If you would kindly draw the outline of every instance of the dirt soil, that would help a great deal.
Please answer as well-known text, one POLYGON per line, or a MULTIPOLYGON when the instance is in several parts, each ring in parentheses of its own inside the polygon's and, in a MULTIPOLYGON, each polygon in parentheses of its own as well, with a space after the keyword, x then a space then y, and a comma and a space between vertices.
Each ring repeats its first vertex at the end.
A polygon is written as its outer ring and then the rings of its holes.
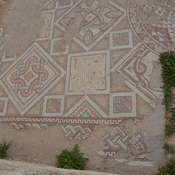
POLYGON ((4 17, 8 14, 8 12, 11 8, 11 6, 13 2, 13 0, 0 0, 0 28, 2 26, 2 22, 4 17))

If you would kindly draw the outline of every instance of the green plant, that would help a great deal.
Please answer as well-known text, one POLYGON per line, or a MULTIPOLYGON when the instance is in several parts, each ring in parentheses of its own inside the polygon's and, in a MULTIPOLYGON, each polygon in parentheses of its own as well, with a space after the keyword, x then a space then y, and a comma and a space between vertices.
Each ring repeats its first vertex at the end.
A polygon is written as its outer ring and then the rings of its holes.
POLYGON ((159 170, 159 171, 158 175, 175 175, 175 159, 173 158, 169 159, 171 160, 165 165, 167 166, 162 166, 159 170))
MULTIPOLYGON (((164 84, 163 88, 165 96, 164 101, 167 117, 166 117, 165 134, 166 136, 170 136, 174 134, 175 132, 175 108, 173 107, 174 101, 173 89, 175 86, 175 53, 172 51, 168 52, 165 52, 161 54, 160 53, 159 60, 162 66, 162 76, 164 84)), ((171 158, 169 162, 167 162, 166 166, 161 166, 163 167, 159 168, 159 172, 158 175, 175 175, 175 159, 173 158, 171 158)), ((170 154, 175 154, 175 147, 166 143, 165 143, 164 147, 165 151, 165 153, 170 154)))
POLYGON ((167 52, 165 52, 161 54, 160 53, 159 60, 162 66, 162 76, 164 84, 163 88, 165 96, 164 101, 166 112, 168 117, 167 118, 165 129, 165 134, 166 136, 170 136, 174 134, 175 132, 175 108, 173 107, 174 101, 174 99, 173 90, 172 90, 175 86, 175 52, 171 51, 167 52))
POLYGON ((175 154, 175 146, 171 145, 170 145, 167 143, 165 143, 164 147, 166 155, 167 154, 175 154))
POLYGON ((4 158, 8 157, 8 151, 11 146, 11 142, 7 143, 5 143, 7 142, 3 140, 1 144, 0 145, 0 159, 4 159, 4 158))
POLYGON ((71 169, 76 169, 81 170, 85 169, 86 164, 89 159, 88 158, 84 158, 83 155, 85 154, 81 153, 80 152, 80 151, 78 147, 78 144, 76 144, 72 150, 73 151, 68 151, 67 149, 62 151, 61 154, 56 156, 57 160, 57 162, 56 167, 60 168, 71 169))
POLYGON ((160 53, 159 60, 162 66, 162 76, 164 84, 163 88, 165 95, 164 104, 165 102, 165 107, 167 112, 171 111, 172 108, 173 98, 172 88, 175 87, 175 53, 172 51, 168 52, 165 52, 161 54, 160 53))
POLYGON ((170 136, 174 134, 175 132, 175 126, 170 123, 168 124, 166 124, 165 127, 165 134, 166 136, 170 136))

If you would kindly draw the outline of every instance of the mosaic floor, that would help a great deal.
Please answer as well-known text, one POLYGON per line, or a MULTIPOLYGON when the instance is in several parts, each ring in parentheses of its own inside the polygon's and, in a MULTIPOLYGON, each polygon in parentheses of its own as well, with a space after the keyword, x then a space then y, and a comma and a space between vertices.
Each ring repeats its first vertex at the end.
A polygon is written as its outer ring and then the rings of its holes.
POLYGON ((43 25, 39 37, 22 53, 10 57, 3 51, 3 47, 8 43, 15 34, 13 31, 3 36, 3 27, 0 31, 0 52, 4 53, 0 59, 0 65, 3 70, 0 75, 0 122, 7 123, 18 129, 45 129, 52 125, 57 123, 61 124, 63 133, 68 139, 83 140, 87 139, 94 131, 96 127, 102 125, 115 127, 115 132, 111 133, 107 129, 101 137, 104 143, 103 154, 107 156, 115 156, 120 151, 133 149, 139 152, 129 164, 133 164, 137 163, 146 166, 152 166, 155 162, 147 157, 148 145, 145 140, 146 136, 143 129, 133 133, 128 129, 130 124, 135 127, 149 116, 155 110, 163 96, 163 94, 159 84, 151 85, 155 81, 154 76, 158 71, 159 64, 158 59, 159 53, 166 51, 171 48, 174 48, 175 38, 175 10, 173 2, 169 1, 150 1, 126 0, 122 1, 116 0, 62 0, 56 1, 48 0, 44 6, 42 13, 43 25))

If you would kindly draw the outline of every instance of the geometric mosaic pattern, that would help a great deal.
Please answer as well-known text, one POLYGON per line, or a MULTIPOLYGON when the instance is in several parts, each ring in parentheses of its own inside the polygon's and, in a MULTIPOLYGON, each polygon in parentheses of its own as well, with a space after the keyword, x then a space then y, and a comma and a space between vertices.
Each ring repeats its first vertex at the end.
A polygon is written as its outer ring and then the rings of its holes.
POLYGON ((45 40, 51 38, 52 32, 53 31, 49 29, 52 28, 52 24, 54 17, 53 19, 54 13, 54 11, 50 10, 49 11, 45 11, 42 13, 42 17, 41 15, 44 24, 41 30, 40 37, 40 38, 36 40, 45 40))
POLYGON ((64 75, 64 70, 58 65, 55 62, 38 44, 35 43, 30 47, 3 73, 2 78, 2 85, 7 94, 9 94, 9 97, 14 104, 18 109, 21 114, 23 114, 28 110, 43 96, 48 92, 49 88, 50 88, 60 80, 64 75))
MULTIPOLYGON (((126 84, 135 92, 144 98, 147 102, 147 103, 151 103, 152 99, 157 98, 155 97, 160 97, 162 93, 160 89, 158 91, 154 91, 154 94, 152 91, 149 87, 149 83, 151 75, 154 69, 154 62, 158 62, 158 56, 157 56, 153 53, 152 53, 147 49, 140 43, 138 43, 132 48, 130 52, 129 52, 123 57, 120 60, 111 70, 119 73, 124 76, 127 80, 126 84), (150 61, 149 59, 150 57, 154 58, 150 61)), ((154 104, 151 105, 154 107, 154 104)))
MULTIPOLYGON (((155 70, 155 66, 158 62, 158 54, 169 49, 175 42, 174 8, 173 10, 168 2, 167 5, 170 9, 169 13, 165 10, 162 2, 138 5, 130 0, 127 3, 123 1, 119 2, 114 0, 106 1, 102 5, 99 0, 60 0, 58 1, 52 1, 53 7, 49 6, 50 0, 45 4, 41 16, 43 23, 39 36, 24 52, 19 55, 9 55, 5 53, 0 44, 0 66, 4 68, 2 72, 0 68, 0 122, 8 123, 15 128, 20 129, 47 129, 50 125, 58 123, 61 125, 63 133, 67 139, 86 140, 95 130, 97 125, 106 125, 115 127, 117 131, 113 132, 107 130, 102 134, 101 138, 104 142, 104 147, 103 151, 104 155, 112 156, 123 150, 127 151, 131 145, 131 147, 141 152, 139 159, 145 158, 144 152, 147 148, 144 141, 144 135, 139 132, 132 135, 128 134, 126 130, 121 127, 123 123, 131 119, 135 125, 137 121, 141 121, 147 116, 145 111, 153 111, 157 105, 155 100, 163 97, 162 88, 150 88, 150 82, 151 76, 155 70), (159 17, 156 22, 146 17, 152 14, 159 17), (66 43, 66 37, 70 42, 66 43)), ((10 37, 16 34, 12 32, 8 35, 0 37, 4 39, 3 41, 10 42, 10 37)))
POLYGON ((116 113, 121 113, 125 112, 123 113, 131 112, 132 110, 132 97, 130 96, 125 96, 121 97, 115 97, 113 98, 114 102, 113 100, 114 108, 113 106, 114 110, 113 112, 116 113))
POLYGON ((78 140, 76 139, 80 140, 78 139, 82 140, 81 139, 85 140, 94 129, 95 126, 93 125, 87 125, 89 126, 83 125, 67 125, 63 124, 62 126, 63 130, 63 132, 67 138, 71 139, 75 139, 78 140))
POLYGON ((109 74, 109 52, 107 51, 101 51, 103 52, 97 51, 99 52, 90 52, 78 54, 73 54, 69 56, 68 65, 69 68, 70 66, 70 72, 71 73, 67 74, 67 81, 66 79, 67 87, 67 94, 73 95, 74 94, 100 94, 109 93, 109 79, 110 77, 105 75, 109 74))
POLYGON ((126 93, 112 93, 110 97, 111 97, 110 99, 110 103, 112 108, 110 114, 111 117, 131 117, 136 116, 136 97, 135 93, 131 92, 126 93), (125 95, 127 94, 127 96, 125 95))
POLYGON ((142 135, 143 134, 138 133, 131 137, 130 135, 129 135, 123 130, 119 127, 116 128, 117 132, 111 135, 110 133, 106 131, 103 135, 102 138, 103 139, 105 143, 104 152, 105 155, 111 156, 115 155, 118 151, 123 150, 127 150, 128 148, 128 146, 130 146, 138 150, 143 154, 145 149, 147 149, 146 146, 145 142, 144 144, 144 139, 142 135), (134 142, 132 141, 131 140, 131 139, 135 141, 134 142))
POLYGON ((60 112, 61 99, 48 99, 47 102, 46 112, 49 113, 50 112, 51 113, 55 113, 60 112))
POLYGON ((51 45, 51 53, 49 54, 53 55, 57 55, 66 54, 68 51, 68 46, 66 45, 65 44, 61 39, 53 39, 51 45))
POLYGON ((112 45, 110 47, 111 50, 116 49, 131 48, 133 47, 132 32, 131 30, 122 30, 120 31, 116 31, 110 32, 110 39, 112 43, 112 45))
POLYGON ((44 97, 43 108, 42 115, 45 116, 61 116, 62 118, 63 114, 63 111, 64 107, 63 109, 64 103, 64 96, 62 95, 56 95, 58 96, 54 95, 54 96, 52 95, 50 96, 46 96, 44 97))
POLYGON ((129 17, 131 27, 134 32, 139 39, 140 40, 141 40, 144 45, 153 51, 157 53, 160 53, 167 50, 174 42, 175 40, 174 26, 173 22, 174 16, 174 9, 170 7, 172 7, 171 2, 167 3, 167 7, 164 6, 164 2, 163 1, 159 3, 153 2, 152 4, 144 5, 144 4, 139 7, 141 10, 143 12, 136 15, 137 9, 137 6, 129 0, 128 9, 128 19, 129 17), (145 17, 150 15, 157 16, 158 16, 158 18, 155 22, 151 20, 151 16, 147 21, 145 17), (137 16, 138 15, 140 15, 140 18, 137 16), (171 9, 169 10, 166 9, 171 9))
POLYGON ((84 24, 80 25, 80 32, 72 39, 76 42, 82 46, 85 50, 89 51, 96 43, 97 42, 101 40, 105 34, 109 33, 114 27, 118 25, 121 20, 126 16, 126 11, 122 7, 111 1, 109 1, 108 7, 104 7, 104 9, 97 5, 100 3, 96 0, 92 1, 85 0, 81 0, 73 6, 62 16, 55 22, 55 24, 60 30, 65 31, 69 26, 70 21, 74 16, 76 12, 79 12, 82 17, 84 21, 84 24), (96 6, 96 8, 92 7, 96 6))

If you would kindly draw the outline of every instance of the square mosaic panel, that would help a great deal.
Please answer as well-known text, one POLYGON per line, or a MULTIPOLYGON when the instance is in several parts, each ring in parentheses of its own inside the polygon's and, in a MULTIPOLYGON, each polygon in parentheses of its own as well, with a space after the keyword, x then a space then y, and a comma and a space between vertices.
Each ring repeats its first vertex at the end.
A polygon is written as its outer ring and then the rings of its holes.
POLYGON ((114 96, 113 99, 113 112, 116 113, 131 113, 132 111, 132 96, 120 96, 122 97, 118 96, 114 96))
POLYGON ((43 107, 43 111, 42 115, 45 116, 55 116, 59 117, 57 116, 61 117, 63 116, 64 102, 64 95, 52 95, 48 96, 45 96, 44 99, 43 107))
POLYGON ((68 45, 66 45, 60 38, 58 39, 53 39, 51 43, 51 53, 49 54, 54 55, 58 55, 67 54, 68 52, 68 45))
POLYGON ((70 68, 70 72, 71 73, 67 74, 66 85, 67 89, 66 90, 66 94, 72 95, 91 94, 100 94, 109 93, 109 76, 105 76, 110 73, 109 72, 109 56, 110 56, 108 51, 100 51, 96 52, 90 52, 82 54, 83 53, 77 54, 70 54, 68 60, 68 68, 70 68))
POLYGON ((123 93, 123 92, 121 93, 112 93, 110 97, 110 104, 112 107, 112 109, 110 111, 110 116, 115 117, 132 117, 136 116, 136 94, 133 92, 129 92, 123 93))
POLYGON ((110 36, 111 44, 110 46, 111 50, 117 49, 132 48, 133 46, 133 42, 132 31, 130 30, 120 30, 118 31, 114 31, 110 32, 110 36))

